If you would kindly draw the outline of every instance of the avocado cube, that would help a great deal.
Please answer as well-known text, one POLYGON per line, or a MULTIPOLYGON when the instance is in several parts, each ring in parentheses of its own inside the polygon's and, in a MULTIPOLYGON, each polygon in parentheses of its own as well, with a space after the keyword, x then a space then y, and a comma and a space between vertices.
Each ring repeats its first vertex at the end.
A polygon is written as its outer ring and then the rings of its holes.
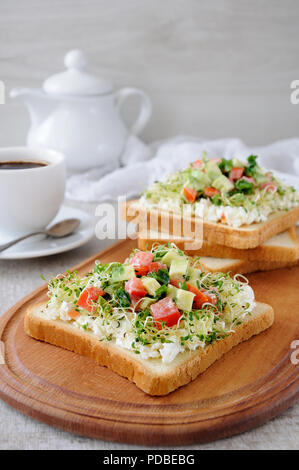
POLYGON ((149 277, 143 277, 142 276, 141 281, 144 287, 151 296, 154 296, 156 291, 161 285, 156 279, 149 277))
POLYGON ((112 272, 112 280, 113 282, 117 282, 129 280, 135 277, 136 277, 135 271, 133 267, 134 266, 127 265, 123 265, 118 268, 112 272))
POLYGON ((148 297, 144 297, 139 304, 138 304, 141 310, 145 310, 150 307, 150 305, 156 302, 156 299, 155 299, 148 297))
POLYGON ((212 182, 213 181, 223 174, 222 173, 219 167, 215 162, 209 161, 206 166, 206 173, 212 182))
POLYGON ((233 167, 243 168, 245 166, 243 162, 236 158, 233 158, 233 167))
POLYGON ((255 173, 255 179, 258 184, 261 184, 265 182, 269 181, 269 178, 263 170, 262 168, 258 167, 257 166, 255 173))
POLYGON ((187 273, 189 262, 188 258, 182 257, 180 258, 182 259, 175 259, 171 262, 170 266, 169 273, 170 278, 182 277, 183 276, 187 273))
POLYGON ((213 181, 213 187, 214 187, 224 193, 228 192, 229 191, 234 188, 234 186, 232 182, 224 175, 222 175, 217 178, 217 179, 213 181))
POLYGON ((195 278, 191 279, 188 281, 188 283, 197 288, 199 288, 197 283, 197 279, 193 279, 195 278))
POLYGON ((167 287, 167 296, 173 298, 171 299, 175 299, 177 296, 177 294, 178 288, 170 284, 167 287))
POLYGON ((192 309, 193 301, 195 296, 196 295, 191 292, 182 289, 178 289, 176 299, 176 304, 179 309, 187 311, 191 311, 192 309))
POLYGON ((200 278, 201 270, 197 268, 191 267, 189 267, 188 270, 189 280, 195 280, 200 278))
POLYGON ((210 185, 212 180, 210 179, 208 175, 199 169, 195 169, 191 171, 191 175, 194 180, 195 189, 199 190, 203 190, 206 187, 210 185))
POLYGON ((184 257, 179 254, 176 250, 172 249, 170 249, 163 257, 161 261, 163 263, 167 265, 168 268, 170 266, 172 261, 176 259, 184 259, 184 257))
POLYGON ((255 176, 255 179, 258 184, 261 184, 269 181, 269 179, 266 175, 261 173, 259 175, 258 172, 255 176))

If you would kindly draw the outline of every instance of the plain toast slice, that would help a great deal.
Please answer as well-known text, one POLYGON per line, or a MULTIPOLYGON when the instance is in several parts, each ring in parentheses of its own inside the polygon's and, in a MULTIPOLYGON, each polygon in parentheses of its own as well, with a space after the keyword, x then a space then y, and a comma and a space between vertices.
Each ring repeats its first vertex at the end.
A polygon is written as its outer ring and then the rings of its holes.
POLYGON ((271 261, 252 261, 237 259, 233 259, 206 257, 201 257, 200 260, 201 266, 203 271, 210 272, 219 272, 219 271, 227 273, 229 272, 231 275, 238 274, 247 274, 258 271, 266 271, 288 267, 296 266, 299 260, 286 262, 284 261, 279 262, 271 261))
POLYGON ((182 249, 188 254, 192 256, 198 256, 220 258, 228 258, 240 260, 252 261, 283 262, 295 262, 299 257, 299 238, 296 233, 296 227, 292 227, 286 231, 276 235, 259 246, 255 248, 244 250, 225 246, 203 241, 201 248, 195 249, 186 249, 186 243, 192 242, 192 239, 185 239, 182 237, 173 237, 157 231, 145 232, 138 233, 138 248, 142 250, 150 249, 154 243, 159 243, 166 244, 170 242, 174 242, 178 248, 182 249))

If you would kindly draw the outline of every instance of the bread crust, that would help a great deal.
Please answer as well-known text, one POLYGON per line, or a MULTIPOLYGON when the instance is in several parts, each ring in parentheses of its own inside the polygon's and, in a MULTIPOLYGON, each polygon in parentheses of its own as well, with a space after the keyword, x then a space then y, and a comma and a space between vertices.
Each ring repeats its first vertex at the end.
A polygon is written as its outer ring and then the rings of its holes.
MULTIPOLYGON (((267 221, 262 223, 255 223, 248 226, 242 226, 238 228, 234 228, 225 224, 203 221, 199 218, 194 216, 185 218, 185 222, 189 223, 191 233, 200 233, 201 229, 195 230, 196 225, 203 228, 202 233, 203 240, 220 245, 241 249, 255 248, 273 236, 286 230, 294 226, 299 218, 299 206, 288 211, 279 211, 269 216, 267 221)), ((139 200, 130 201, 123 204, 121 213, 124 220, 133 221, 137 223, 146 222, 147 229, 158 231, 163 231, 162 216, 169 217, 169 227, 171 235, 173 226, 179 226, 182 222, 179 214, 165 210, 149 209, 141 205, 139 200)))
POLYGON ((163 244, 171 241, 175 243, 179 249, 184 250, 189 256, 204 256, 208 257, 237 259, 251 261, 282 262, 293 262, 299 259, 299 243, 296 234, 296 227, 291 227, 286 232, 291 240, 294 242, 293 246, 287 246, 273 245, 263 244, 255 248, 245 250, 203 241, 201 248, 193 250, 185 249, 186 241, 190 243, 190 240, 179 239, 168 237, 162 233, 151 235, 140 233, 138 235, 138 248, 141 250, 150 249, 154 243, 158 243, 163 244))
POLYGON ((134 353, 109 342, 99 342, 96 336, 91 333, 80 330, 68 323, 58 320, 50 320, 43 317, 41 313, 46 304, 42 303, 29 307, 26 312, 24 322, 25 332, 31 337, 74 352, 92 359, 100 365, 104 366, 135 383, 138 387, 146 393, 155 396, 166 395, 193 380, 224 354, 238 344, 263 331, 272 325, 274 318, 274 312, 272 306, 262 303, 257 303, 252 316, 244 323, 236 327, 235 331, 223 339, 194 352, 189 351, 178 355, 174 362, 169 365, 162 365, 161 360, 155 359, 143 360, 134 353))

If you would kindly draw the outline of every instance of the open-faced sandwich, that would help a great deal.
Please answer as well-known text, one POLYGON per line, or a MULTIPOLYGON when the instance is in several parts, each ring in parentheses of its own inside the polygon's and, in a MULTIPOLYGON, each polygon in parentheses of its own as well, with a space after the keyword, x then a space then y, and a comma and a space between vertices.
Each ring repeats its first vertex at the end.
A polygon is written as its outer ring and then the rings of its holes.
POLYGON ((145 392, 152 395, 164 395, 193 380, 231 348, 268 328, 273 322, 274 315, 272 307, 263 303, 255 302, 253 291, 243 276, 231 278, 228 274, 202 272, 199 258, 191 258, 172 244, 152 246, 151 251, 134 250, 124 263, 114 262, 106 264, 96 263, 93 271, 80 278, 76 272, 58 276, 49 282, 48 290, 49 302, 28 308, 25 318, 25 331, 32 337, 92 358, 98 363, 129 379, 145 392))
POLYGON ((194 225, 198 219, 203 221, 203 239, 209 242, 241 249, 254 248, 278 233, 294 226, 299 218, 299 197, 293 188, 282 183, 272 173, 262 169, 258 164, 256 155, 249 155, 246 164, 236 159, 212 159, 208 160, 205 156, 189 165, 187 169, 179 171, 168 177, 166 181, 154 183, 142 196, 139 200, 128 203, 125 217, 132 220, 138 214, 159 212, 159 217, 153 217, 149 229, 161 231, 161 214, 168 212, 173 219, 181 215, 186 205, 190 206, 190 217, 194 225))

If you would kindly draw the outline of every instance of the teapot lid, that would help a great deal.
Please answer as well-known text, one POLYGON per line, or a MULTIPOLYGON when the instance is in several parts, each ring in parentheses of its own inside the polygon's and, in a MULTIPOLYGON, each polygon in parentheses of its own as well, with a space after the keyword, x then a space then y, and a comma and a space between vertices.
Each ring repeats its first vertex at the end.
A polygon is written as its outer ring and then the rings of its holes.
POLYGON ((112 92, 113 88, 112 84, 104 80, 98 78, 92 75, 87 72, 87 59, 85 54, 81 50, 72 50, 67 53, 64 58, 64 63, 67 69, 61 73, 55 74, 44 81, 43 86, 44 91, 49 94, 75 96, 87 96, 104 94, 112 92))

